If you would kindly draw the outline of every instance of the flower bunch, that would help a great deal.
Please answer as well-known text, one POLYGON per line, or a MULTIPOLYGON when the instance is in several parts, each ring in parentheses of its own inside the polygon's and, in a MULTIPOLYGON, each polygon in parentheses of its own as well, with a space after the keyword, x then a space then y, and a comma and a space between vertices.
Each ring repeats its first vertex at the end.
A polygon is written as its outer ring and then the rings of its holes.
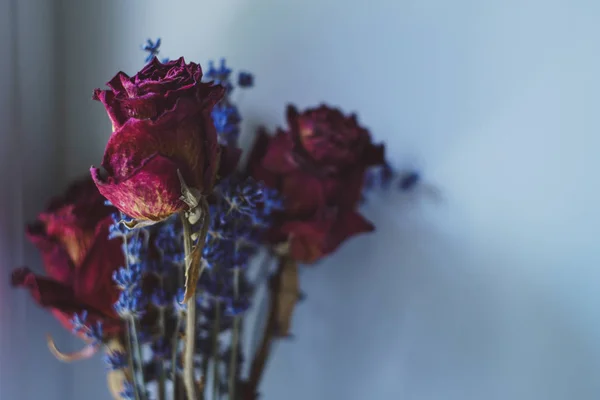
MULTIPOLYGON (((379 182, 383 187, 396 176, 384 159, 384 147, 373 143, 369 131, 358 123, 357 118, 325 105, 300 112, 293 105, 287 108, 288 127, 271 136, 261 128, 244 172, 238 171, 241 115, 231 95, 235 87, 231 70, 222 59, 217 68, 212 61, 204 72, 199 64, 157 59, 161 39, 144 44, 148 56, 146 66, 132 77, 120 71, 107 83, 108 89, 96 89, 92 97, 103 104, 113 127, 100 166, 90 168, 91 175, 71 184, 64 195, 53 199, 35 223, 28 227, 27 236, 40 249, 48 276, 41 276, 24 267, 12 272, 12 285, 28 289, 35 301, 48 309, 69 329, 86 342, 84 348, 69 354, 60 351, 50 337, 49 348, 61 361, 83 360, 104 349, 109 388, 116 400, 205 399, 210 392, 216 400, 226 393, 229 399, 254 399, 272 338, 286 334, 298 293, 297 262, 313 263, 335 250, 349 237, 375 229, 357 210, 364 192, 379 182), (242 318, 251 305, 258 282, 250 282, 246 272, 254 257, 263 245, 280 258, 279 268, 268 278, 271 297, 268 322, 259 351, 251 363, 250 380, 240 382, 242 318)), ((239 72, 236 83, 240 89, 254 86, 252 74, 239 72)), ((399 186, 405 189, 418 182, 418 174, 403 177, 399 186)))

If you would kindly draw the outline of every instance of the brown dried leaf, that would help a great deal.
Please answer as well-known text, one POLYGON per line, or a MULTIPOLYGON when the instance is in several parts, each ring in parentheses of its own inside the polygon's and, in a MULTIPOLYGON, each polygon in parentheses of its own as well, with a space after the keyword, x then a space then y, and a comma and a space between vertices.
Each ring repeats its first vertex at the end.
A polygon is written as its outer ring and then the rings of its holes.
POLYGON ((190 259, 186 259, 185 284, 185 291, 184 295, 183 304, 193 297, 195 293, 198 280, 202 271, 201 262, 201 253, 200 246, 195 246, 191 252, 190 259))
POLYGON ((279 291, 275 300, 277 303, 277 319, 278 335, 285 336, 289 335, 293 313, 300 293, 299 287, 298 266, 296 261, 286 256, 281 267, 282 268, 279 285, 279 291))

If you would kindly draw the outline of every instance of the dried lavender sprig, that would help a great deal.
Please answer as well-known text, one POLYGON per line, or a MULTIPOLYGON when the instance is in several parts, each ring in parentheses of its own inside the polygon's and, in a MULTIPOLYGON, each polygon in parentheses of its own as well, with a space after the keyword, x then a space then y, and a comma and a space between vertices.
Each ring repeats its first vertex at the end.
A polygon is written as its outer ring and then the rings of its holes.
POLYGON ((143 311, 141 292, 139 285, 141 275, 138 266, 131 267, 128 241, 129 231, 123 230, 120 226, 121 222, 128 219, 125 215, 121 213, 120 218, 113 216, 115 222, 109 230, 109 237, 121 237, 123 244, 123 251, 125 262, 125 269, 115 272, 113 278, 116 284, 122 286, 122 291, 115 306, 115 310, 126 320, 126 336, 128 351, 131 358, 133 377, 132 389, 136 400, 146 400, 145 391, 140 391, 139 387, 145 385, 141 352, 141 348, 139 343, 136 324, 136 319, 140 316, 143 311), (135 363, 135 369, 132 367, 135 363))

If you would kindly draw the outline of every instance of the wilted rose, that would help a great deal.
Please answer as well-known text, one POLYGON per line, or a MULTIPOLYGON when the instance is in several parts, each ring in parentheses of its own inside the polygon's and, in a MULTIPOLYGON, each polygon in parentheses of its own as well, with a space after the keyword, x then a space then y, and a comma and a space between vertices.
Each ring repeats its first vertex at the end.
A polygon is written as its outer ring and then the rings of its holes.
POLYGON ((287 119, 289 130, 294 146, 294 157, 301 162, 305 161, 322 173, 342 173, 349 169, 361 168, 384 163, 384 145, 374 145, 368 130, 359 125, 355 114, 346 116, 338 109, 322 105, 316 108, 310 108, 301 113, 291 104, 287 108, 287 119))
POLYGON ((367 168, 384 162, 384 147, 373 145, 369 132, 359 125, 354 116, 346 117, 338 110, 322 106, 300 114, 290 105, 288 112, 289 131, 279 130, 275 136, 269 136, 264 130, 260 131, 249 161, 249 172, 256 180, 263 181, 267 186, 277 189, 284 198, 285 210, 277 213, 269 237, 273 243, 288 242, 290 255, 296 260, 311 263, 334 251, 348 238, 356 234, 372 231, 374 226, 361 216, 356 209, 360 200, 367 168))
POLYGON ((185 208, 187 204, 181 199, 182 187, 181 178, 196 196, 210 193, 218 176, 234 170, 239 154, 235 150, 224 148, 218 144, 216 131, 210 114, 213 107, 224 95, 224 89, 220 86, 202 82, 202 68, 194 63, 186 64, 183 58, 163 64, 155 58, 133 78, 120 71, 109 83, 109 90, 96 90, 93 98, 103 103, 113 124, 113 132, 107 144, 102 163, 103 170, 91 167, 92 176, 101 193, 123 213, 139 221, 160 221, 185 208))
POLYGON ((87 312, 87 323, 102 322, 105 335, 114 335, 120 332, 123 326, 113 307, 120 294, 112 279, 113 272, 125 263, 121 248, 121 241, 117 239, 109 240, 109 227, 112 222, 111 214, 116 209, 104 205, 105 200, 96 187, 93 181, 89 178, 72 183, 64 195, 53 199, 46 210, 39 215, 37 221, 27 227, 27 237, 40 251, 47 276, 41 276, 34 273, 27 268, 20 268, 12 272, 12 285, 27 289, 38 304, 51 310, 57 319, 70 330, 73 328, 71 321, 74 315, 87 312))

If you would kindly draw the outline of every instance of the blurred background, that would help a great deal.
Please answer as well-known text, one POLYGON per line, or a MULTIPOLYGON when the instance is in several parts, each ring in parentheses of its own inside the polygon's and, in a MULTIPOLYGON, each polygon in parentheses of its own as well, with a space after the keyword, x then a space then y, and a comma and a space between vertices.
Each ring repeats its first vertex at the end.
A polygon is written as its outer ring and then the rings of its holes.
POLYGON ((38 253, 23 238, 23 228, 70 179, 85 174, 91 164, 99 162, 111 128, 102 106, 90 99, 93 88, 101 87, 119 70, 133 74, 144 65, 140 45, 148 38, 163 38, 160 56, 201 62, 225 57, 232 68, 254 72, 257 84, 237 102, 245 119, 242 143, 250 145, 256 125, 282 126, 285 106, 289 101, 302 108, 324 102, 356 112, 378 141, 386 141, 389 157, 398 168, 418 168, 424 175, 423 187, 410 194, 374 195, 362 212, 377 225, 377 233, 354 238, 328 259, 301 272, 301 287, 308 297, 297 309, 292 326, 293 339, 277 343, 263 382, 263 400, 345 399, 464 400, 589 400, 600 398, 600 210, 600 135, 600 91, 599 2, 595 0, 355 0, 187 0, 1 0, 0 9, 0 182, 0 400, 108 400, 102 360, 97 358, 70 365, 55 360, 46 349, 44 334, 51 333, 61 348, 75 350, 82 344, 33 303, 26 293, 9 289, 9 272, 22 264, 41 271, 38 253))

